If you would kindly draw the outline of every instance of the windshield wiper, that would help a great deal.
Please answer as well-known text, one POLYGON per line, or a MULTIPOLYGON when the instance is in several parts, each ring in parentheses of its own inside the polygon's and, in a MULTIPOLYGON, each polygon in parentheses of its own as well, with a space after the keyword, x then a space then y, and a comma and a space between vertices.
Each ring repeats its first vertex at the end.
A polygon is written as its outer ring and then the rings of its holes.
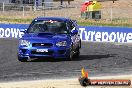
POLYGON ((38 33, 38 35, 54 35, 54 33, 46 32, 42 32, 38 33))

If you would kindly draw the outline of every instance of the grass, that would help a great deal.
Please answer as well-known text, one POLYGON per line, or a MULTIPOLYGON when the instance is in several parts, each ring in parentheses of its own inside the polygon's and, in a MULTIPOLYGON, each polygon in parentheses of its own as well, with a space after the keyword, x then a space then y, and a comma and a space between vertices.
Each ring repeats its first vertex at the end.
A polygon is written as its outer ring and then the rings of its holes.
MULTIPOLYGON (((107 20, 90 20, 88 19, 86 20, 82 18, 77 18, 79 19, 76 19, 79 25, 82 26, 115 26, 128 27, 132 27, 132 19, 124 19, 126 18, 120 19, 113 19, 113 21, 107 20)), ((29 18, 14 18, 0 17, 0 23, 13 23, 20 24, 18 23, 27 24, 31 23, 32 19, 33 21, 33 17, 29 18)))
POLYGON ((86 25, 90 26, 88 25, 93 26, 115 26, 119 27, 117 26, 126 27, 132 27, 132 19, 125 18, 121 18, 120 20, 120 18, 116 18, 111 21, 112 20, 102 20, 104 19, 98 20, 94 20, 86 19, 86 20, 82 18, 79 18, 78 20, 78 24, 82 26, 88 26, 86 25))
POLYGON ((84 26, 114 26, 119 27, 117 26, 126 27, 132 27, 132 24, 126 23, 117 23, 113 22, 107 23, 103 22, 105 23, 99 22, 101 23, 95 22, 78 22, 79 25, 84 26))
POLYGON ((18 18, 13 18, 15 19, 11 18, 1 18, 0 16, 0 22, 4 23, 2 22, 7 23, 29 23, 33 20, 30 18, 26 19, 18 18))

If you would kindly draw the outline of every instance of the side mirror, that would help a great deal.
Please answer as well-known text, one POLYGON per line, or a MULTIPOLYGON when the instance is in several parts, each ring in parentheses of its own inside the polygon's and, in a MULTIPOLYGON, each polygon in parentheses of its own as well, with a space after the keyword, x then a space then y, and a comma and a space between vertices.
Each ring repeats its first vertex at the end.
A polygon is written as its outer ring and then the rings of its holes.
POLYGON ((71 31, 71 34, 74 35, 78 34, 78 30, 76 28, 75 30, 75 26, 71 31))
POLYGON ((26 33, 27 29, 21 29, 20 32, 26 33))
POLYGON ((72 20, 72 21, 74 24, 74 25, 78 26, 77 21, 76 20, 72 20))
POLYGON ((77 21, 76 20, 72 20, 72 22, 77 23, 77 21))

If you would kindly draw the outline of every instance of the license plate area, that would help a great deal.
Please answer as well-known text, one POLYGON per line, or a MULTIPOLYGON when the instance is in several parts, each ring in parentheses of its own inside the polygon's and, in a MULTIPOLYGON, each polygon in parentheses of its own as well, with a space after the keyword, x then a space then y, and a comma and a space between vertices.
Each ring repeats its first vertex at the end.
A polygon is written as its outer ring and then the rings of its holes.
POLYGON ((41 52, 42 53, 46 52, 47 54, 48 50, 49 49, 36 49, 36 52, 41 52))

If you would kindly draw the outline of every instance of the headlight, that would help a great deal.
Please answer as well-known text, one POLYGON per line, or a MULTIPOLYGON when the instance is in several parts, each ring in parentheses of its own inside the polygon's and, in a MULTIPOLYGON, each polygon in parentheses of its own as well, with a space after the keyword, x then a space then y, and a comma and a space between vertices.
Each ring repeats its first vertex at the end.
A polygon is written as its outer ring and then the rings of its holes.
POLYGON ((57 41, 56 46, 60 47, 61 46, 67 46, 67 42, 65 41, 60 41, 62 42, 58 42, 57 41))
POLYGON ((30 44, 30 42, 26 40, 20 40, 20 45, 23 46, 29 46, 30 44))

